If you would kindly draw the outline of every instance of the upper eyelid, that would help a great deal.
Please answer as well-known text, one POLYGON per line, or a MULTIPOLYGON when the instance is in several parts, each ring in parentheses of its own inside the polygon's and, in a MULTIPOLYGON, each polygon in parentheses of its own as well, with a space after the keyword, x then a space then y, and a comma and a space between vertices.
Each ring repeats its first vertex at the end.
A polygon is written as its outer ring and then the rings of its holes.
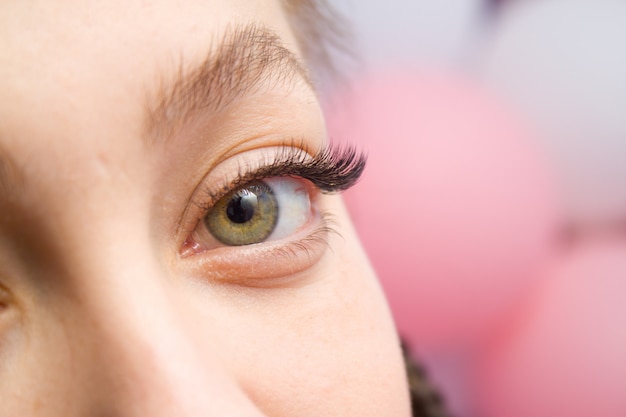
POLYGON ((367 157, 352 147, 336 148, 331 145, 324 148, 312 156, 302 147, 282 147, 280 152, 277 152, 271 160, 258 163, 253 168, 251 163, 244 166, 240 164, 234 180, 224 184, 217 193, 211 189, 205 189, 204 195, 209 197, 210 202, 203 208, 208 210, 212 205, 229 192, 251 181, 272 177, 289 176, 304 178, 310 181, 323 192, 329 193, 343 191, 351 187, 360 177, 365 167, 367 157))
MULTIPOLYGON (((229 179, 222 181, 221 185, 214 185, 208 184, 204 180, 195 191, 193 196, 189 202, 205 210, 209 210, 218 200, 230 192, 252 181, 277 176, 285 176, 289 175, 289 169, 295 162, 293 156, 288 155, 284 152, 276 152, 272 158, 265 158, 264 160, 252 162, 246 161, 239 161, 237 168, 237 173, 229 179)), ((294 150, 290 151, 293 155, 298 154, 297 159, 306 159, 309 154, 302 148, 294 148, 294 150)))

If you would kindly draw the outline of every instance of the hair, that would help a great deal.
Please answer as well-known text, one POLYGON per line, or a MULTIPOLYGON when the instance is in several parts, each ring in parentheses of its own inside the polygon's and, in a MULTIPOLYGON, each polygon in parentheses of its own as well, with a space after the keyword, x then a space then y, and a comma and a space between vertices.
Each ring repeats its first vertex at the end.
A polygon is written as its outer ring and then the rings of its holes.
POLYGON ((291 26, 308 67, 312 72, 312 78, 318 89, 324 90, 330 84, 337 80, 342 78, 343 64, 355 59, 352 50, 352 32, 343 15, 331 5, 329 0, 282 0, 283 6, 286 12, 291 26))
POLYGON ((412 412, 413 417, 453 417, 447 409, 443 398, 439 391, 430 383, 426 369, 414 360, 406 343, 402 343, 402 348, 406 370, 408 378, 412 412))

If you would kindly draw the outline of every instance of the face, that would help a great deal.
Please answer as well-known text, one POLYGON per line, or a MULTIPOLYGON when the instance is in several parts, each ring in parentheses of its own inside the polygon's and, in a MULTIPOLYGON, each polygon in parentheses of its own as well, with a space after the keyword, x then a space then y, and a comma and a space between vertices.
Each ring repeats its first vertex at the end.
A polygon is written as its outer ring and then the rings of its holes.
POLYGON ((91 2, 73 0, 53 2, 3 2, 0 19, 0 416, 408 416, 409 403, 398 341, 379 286, 361 250, 336 192, 351 185, 362 166, 357 156, 328 147, 323 119, 291 28, 278 0, 205 0, 194 2, 91 2))

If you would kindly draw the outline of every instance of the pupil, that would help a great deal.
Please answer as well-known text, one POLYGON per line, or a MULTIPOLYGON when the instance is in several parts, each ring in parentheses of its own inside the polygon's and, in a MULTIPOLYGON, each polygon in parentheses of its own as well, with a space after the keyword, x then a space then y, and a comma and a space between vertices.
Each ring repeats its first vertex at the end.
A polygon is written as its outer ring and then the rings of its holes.
POLYGON ((239 223, 239 224, 248 222, 254 216, 257 205, 257 196, 247 191, 245 194, 237 196, 230 201, 227 207, 227 215, 230 220, 235 223, 239 223))

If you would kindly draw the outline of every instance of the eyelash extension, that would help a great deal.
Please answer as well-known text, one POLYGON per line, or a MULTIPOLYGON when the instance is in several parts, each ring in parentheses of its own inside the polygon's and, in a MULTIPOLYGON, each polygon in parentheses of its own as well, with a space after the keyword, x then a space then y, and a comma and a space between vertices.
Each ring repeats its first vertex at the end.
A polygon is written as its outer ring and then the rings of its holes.
POLYGON ((357 182, 365 169, 367 159, 364 153, 360 152, 353 146, 338 146, 328 145, 312 156, 307 152, 306 147, 302 146, 285 146, 278 150, 270 162, 260 162, 256 168, 249 166, 239 166, 238 174, 234 180, 223 186, 218 190, 213 190, 207 185, 203 193, 206 198, 194 202, 196 205, 204 210, 210 209, 218 200, 229 192, 252 181, 265 179, 273 177, 298 177, 308 180, 325 194, 330 194, 347 190, 357 182))

